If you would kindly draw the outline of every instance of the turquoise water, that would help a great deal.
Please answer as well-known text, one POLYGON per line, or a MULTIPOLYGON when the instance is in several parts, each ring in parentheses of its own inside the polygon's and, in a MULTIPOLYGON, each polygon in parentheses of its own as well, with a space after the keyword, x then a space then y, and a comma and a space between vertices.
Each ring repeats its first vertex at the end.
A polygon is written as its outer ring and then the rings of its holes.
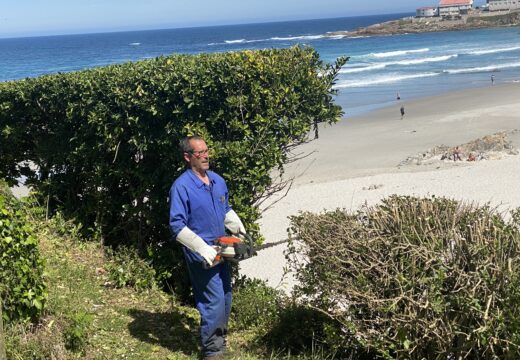
POLYGON ((466 88, 489 86, 492 74, 496 83, 520 81, 520 28, 516 27, 452 32, 412 34, 392 36, 351 38, 339 37, 330 38, 323 36, 327 31, 347 30, 405 16, 408 14, 387 15, 242 25, 145 31, 6 39, 0 39, 0 82, 51 73, 72 71, 86 68, 149 58, 174 53, 184 53, 219 52, 245 49, 276 48, 303 44, 313 46, 325 61, 332 62, 337 56, 350 56, 350 60, 343 69, 335 86, 340 92, 335 101, 342 106, 347 116, 359 114, 394 102, 398 91, 403 100, 466 88))

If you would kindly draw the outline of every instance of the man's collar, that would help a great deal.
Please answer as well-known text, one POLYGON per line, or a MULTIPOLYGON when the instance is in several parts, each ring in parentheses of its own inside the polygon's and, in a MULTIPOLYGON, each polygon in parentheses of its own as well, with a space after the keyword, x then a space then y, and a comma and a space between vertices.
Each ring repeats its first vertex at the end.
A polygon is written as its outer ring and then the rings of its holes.
MULTIPOLYGON (((205 184, 195 173, 192 169, 188 169, 188 172, 191 178, 194 182, 198 188, 200 188, 204 186, 205 184)), ((212 172, 208 170, 206 173, 207 174, 211 184, 214 184, 215 182, 214 177, 213 179, 213 174, 212 172)))

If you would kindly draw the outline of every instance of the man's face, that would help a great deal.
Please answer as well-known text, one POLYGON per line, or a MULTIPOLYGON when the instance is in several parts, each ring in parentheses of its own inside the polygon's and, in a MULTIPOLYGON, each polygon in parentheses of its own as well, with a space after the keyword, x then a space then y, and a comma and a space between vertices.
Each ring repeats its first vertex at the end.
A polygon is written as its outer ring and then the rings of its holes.
POLYGON ((208 148, 204 140, 190 140, 190 145, 193 150, 189 153, 184 153, 184 159, 188 162, 189 166, 192 170, 200 172, 204 172, 209 169, 209 159, 208 148))

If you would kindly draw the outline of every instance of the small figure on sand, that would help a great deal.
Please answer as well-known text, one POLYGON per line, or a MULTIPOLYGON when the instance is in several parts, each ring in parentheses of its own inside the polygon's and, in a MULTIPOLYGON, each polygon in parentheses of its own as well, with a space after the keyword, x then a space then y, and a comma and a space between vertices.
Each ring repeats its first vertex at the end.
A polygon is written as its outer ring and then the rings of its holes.
POLYGON ((461 156, 461 152, 459 147, 457 146, 456 146, 453 152, 453 161, 457 161, 457 160, 461 161, 462 160, 461 156))
POLYGON ((405 114, 405 109, 403 104, 400 108, 401 118, 402 120, 405 114))
POLYGON ((491 75, 491 84, 494 85, 495 77, 494 75, 491 75))
POLYGON ((399 92, 397 92, 396 100, 400 100, 401 98, 399 92))

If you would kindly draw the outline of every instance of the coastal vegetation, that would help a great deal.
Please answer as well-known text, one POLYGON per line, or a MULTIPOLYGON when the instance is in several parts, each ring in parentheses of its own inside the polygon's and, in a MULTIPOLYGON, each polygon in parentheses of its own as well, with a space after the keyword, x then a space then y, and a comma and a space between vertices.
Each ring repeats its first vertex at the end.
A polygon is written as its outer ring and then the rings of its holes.
MULTIPOLYGON (((378 358, 439 359, 464 357, 477 358, 517 358, 520 353, 519 321, 520 209, 512 212, 508 222, 488 207, 477 207, 442 198, 418 198, 393 196, 374 207, 350 213, 340 209, 319 214, 303 213, 292 218, 291 235, 294 239, 287 254, 289 265, 300 282, 291 297, 257 280, 236 279, 229 340, 229 359, 373 359, 378 358)), ((32 322, 9 319, 5 325, 5 340, 8 359, 198 359, 198 312, 148 275, 155 270, 132 251, 116 256, 100 244, 83 237, 78 225, 58 214, 47 220, 44 208, 30 196, 21 202, 13 198, 28 226, 33 227, 40 257, 45 260, 45 283, 48 294, 43 311, 32 322)))
POLYGON ((343 358, 351 356, 356 359, 362 352, 377 358, 436 359, 514 359, 520 357, 520 306, 518 290, 520 286, 520 208, 510 213, 510 222, 487 206, 478 207, 443 198, 420 198, 405 196, 391 196, 372 208, 365 207, 355 214, 340 209, 319 214, 305 213, 292 217, 291 233, 295 240, 288 252, 290 265, 298 280, 294 296, 309 308, 321 312, 327 320, 319 333, 323 343, 343 358))
MULTIPOLYGON (((183 169, 175 147, 180 135, 201 133, 214 150, 212 165, 229 180, 233 205, 258 236, 259 205, 286 184, 273 182, 268 174, 298 157, 297 146, 307 141, 319 123, 334 123, 342 110, 332 103, 332 86, 345 58, 327 67, 312 49, 293 48, 282 50, 247 51, 225 54, 170 57, 0 84, 0 174, 11 186, 23 176, 35 190, 29 198, 17 200, 1 185, 0 222, 2 256, 0 264, 4 336, 9 359, 198 359, 198 312, 193 309, 178 249, 169 246, 165 195, 172 180, 183 169)), ((236 276, 229 349, 231 359, 377 359, 517 358, 520 354, 519 270, 520 210, 512 211, 508 220, 488 207, 469 206, 450 199, 391 196, 378 205, 352 214, 340 209, 320 214, 304 213, 293 217, 290 232, 293 239, 287 254, 288 264, 299 282, 291 296, 257 281, 236 276)))
POLYGON ((183 266, 182 255, 177 246, 172 246, 167 221, 168 205, 166 198, 171 183, 185 168, 177 147, 180 138, 189 134, 200 134, 212 149, 212 167, 228 181, 231 203, 251 233, 258 234, 256 222, 260 216, 259 207, 271 194, 288 186, 288 182, 271 178, 270 174, 275 168, 282 174, 284 165, 299 156, 294 148, 310 139, 309 133, 316 135, 320 123, 334 124, 342 114, 341 108, 333 103, 333 85, 339 70, 348 58, 340 58, 333 65, 323 63, 314 49, 301 47, 284 49, 232 52, 220 54, 178 55, 63 74, 51 75, 0 84, 0 176, 13 186, 21 176, 35 190, 40 203, 44 204, 49 215, 59 212, 67 219, 75 219, 82 235, 114 248, 125 247, 137 249, 141 256, 153 263, 157 278, 168 281, 178 294, 186 293, 187 278, 183 266))
MULTIPOLYGON (((46 286, 46 302, 37 317, 29 321, 4 317, 4 333, 0 332, 0 338, 5 340, 8 360, 74 359, 199 359, 198 324, 200 320, 197 310, 183 301, 170 289, 164 289, 161 284, 149 276, 155 272, 151 265, 130 251, 115 256, 111 250, 81 235, 80 225, 57 214, 48 220, 45 207, 38 203, 36 197, 30 196, 20 201, 12 197, 2 184, 2 192, 11 198, 26 226, 30 226, 40 257, 45 263, 44 281, 46 286)), ((294 303, 289 297, 257 280, 236 279, 228 348, 231 359, 255 360, 260 359, 288 359, 317 360, 331 357, 316 343, 313 334, 301 323, 312 325, 320 316, 294 303)), ((9 246, 16 249, 25 240, 17 237, 9 246)), ((6 223, 2 222, 0 229, 5 231, 6 223)), ((11 257, 8 264, 17 263, 11 257)), ((34 274, 42 275, 35 269, 34 274)))
POLYGON ((29 222, 23 205, 12 196, 4 183, 0 182, 0 301, 4 321, 20 321, 25 322, 38 319, 42 313, 47 296, 47 291, 43 276, 44 272, 44 262, 40 255, 37 238, 34 233, 33 225, 29 222))

